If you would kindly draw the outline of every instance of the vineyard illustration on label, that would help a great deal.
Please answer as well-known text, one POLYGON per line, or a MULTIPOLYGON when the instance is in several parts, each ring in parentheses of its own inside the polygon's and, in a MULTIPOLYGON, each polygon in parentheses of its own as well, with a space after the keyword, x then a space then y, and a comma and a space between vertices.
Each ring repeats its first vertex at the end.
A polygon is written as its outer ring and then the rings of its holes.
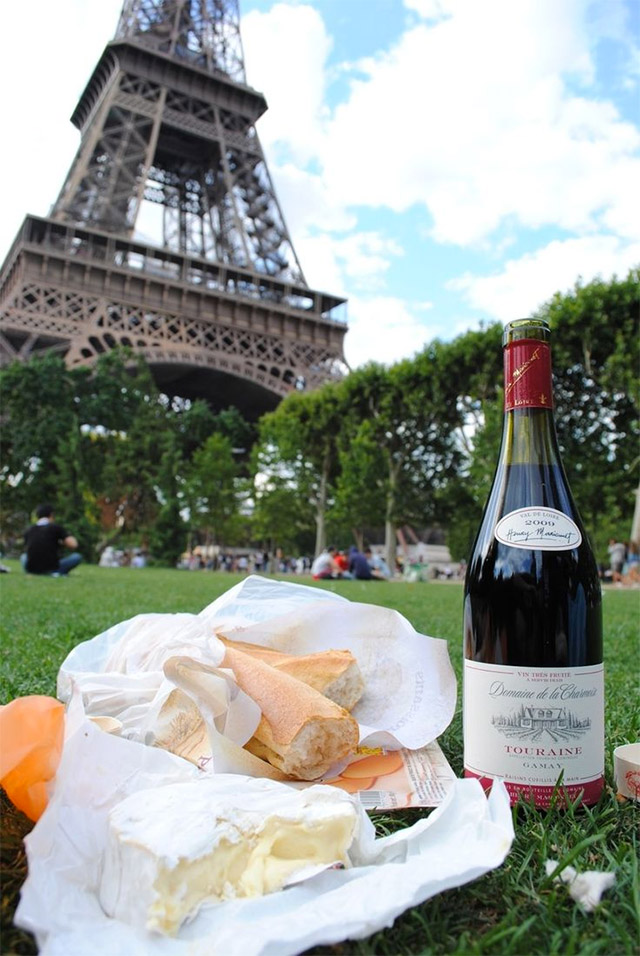
POLYGON ((550 738, 554 743, 578 739, 590 730, 591 724, 590 717, 580 718, 564 707, 546 707, 530 705, 523 705, 520 709, 508 715, 500 714, 492 716, 491 722, 497 731, 508 738, 542 742, 546 738, 550 738))

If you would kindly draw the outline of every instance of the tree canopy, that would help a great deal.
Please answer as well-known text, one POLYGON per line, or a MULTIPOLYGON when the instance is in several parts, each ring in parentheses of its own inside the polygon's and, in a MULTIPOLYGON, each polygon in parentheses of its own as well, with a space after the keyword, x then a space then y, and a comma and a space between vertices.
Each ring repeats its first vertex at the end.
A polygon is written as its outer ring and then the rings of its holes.
MULTIPOLYGON (((312 554, 326 545, 328 533, 343 546, 385 536, 388 560, 393 563, 398 529, 439 527, 445 532, 454 560, 466 557, 486 499, 497 458, 502 422, 502 326, 493 324, 446 341, 434 341, 413 357, 389 366, 371 363, 313 392, 293 392, 255 426, 232 407, 215 414, 204 402, 171 401, 156 390, 149 368, 133 355, 116 351, 101 356, 94 369, 67 369, 61 358, 48 353, 0 370, 2 441, 0 467, 0 530, 4 549, 19 549, 23 532, 37 503, 52 500, 60 517, 74 532, 87 559, 97 559, 99 548, 118 539, 147 545, 157 561, 173 565, 190 542, 312 554)), ((639 476, 640 271, 635 268, 626 278, 577 284, 571 292, 554 296, 537 314, 551 323, 556 419, 564 460, 578 505, 602 559, 609 536, 629 538, 639 476)))

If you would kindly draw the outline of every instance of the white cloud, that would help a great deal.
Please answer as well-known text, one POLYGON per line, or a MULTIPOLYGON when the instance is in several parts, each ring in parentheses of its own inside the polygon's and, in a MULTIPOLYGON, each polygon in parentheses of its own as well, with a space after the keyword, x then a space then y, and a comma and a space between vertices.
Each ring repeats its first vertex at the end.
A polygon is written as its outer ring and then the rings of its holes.
POLYGON ((254 10, 242 18, 241 26, 248 83, 267 95, 269 110, 260 120, 257 128, 261 140, 267 147, 276 143, 286 143, 294 160, 300 163, 307 163, 322 151, 323 127, 327 117, 325 105, 326 80, 325 65, 333 43, 317 10, 307 5, 293 6, 283 3, 277 4, 264 14, 254 10))
POLYGON ((325 291, 330 291, 334 294, 347 297, 348 285, 345 281, 341 265, 336 255, 335 243, 331 236, 325 233, 320 233, 312 235, 302 232, 295 239, 295 247, 299 256, 306 279, 312 288, 325 291))
POLYGON ((46 216, 57 197, 80 142, 80 133, 68 120, 106 44, 115 34, 122 3, 118 0, 102 0, 97 4, 88 4, 82 0, 71 0, 62 8, 48 0, 33 0, 26 10, 21 4, 3 4, 0 61, 0 87, 3 91, 2 122, 7 133, 2 152, 2 178, 5 186, 2 196, 2 220, 0 224, 0 248, 7 249, 27 213, 46 216))
POLYGON ((404 6, 417 14, 422 18, 428 20, 436 20, 441 19, 451 14, 459 0, 404 0, 404 6))
POLYGON ((371 287, 379 284, 383 281, 382 277, 389 267, 391 256, 401 256, 403 252, 402 248, 395 240, 384 238, 379 234, 374 232, 360 232, 339 240, 334 244, 337 258, 342 261, 345 275, 356 283, 366 282, 371 287))
POLYGON ((452 335, 474 324, 473 317, 450 318, 448 329, 420 323, 418 305, 384 293, 390 262, 403 251, 387 235, 358 227, 361 209, 401 212, 422 206, 429 216, 431 238, 437 243, 476 247, 500 263, 523 226, 529 230, 557 228, 567 236, 519 258, 512 258, 492 275, 465 275, 447 286, 465 300, 458 313, 477 310, 503 321, 530 313, 559 290, 570 290, 579 275, 586 281, 598 275, 623 274, 640 259, 635 241, 640 214, 640 131, 620 115, 615 105, 601 96, 595 82, 594 36, 624 39, 626 8, 619 0, 482 0, 403 0, 412 15, 404 32, 375 55, 341 66, 348 81, 348 94, 330 113, 325 106, 331 79, 326 67, 331 43, 319 14, 311 8, 282 3, 264 15, 252 14, 243 21, 247 61, 259 87, 269 91, 277 114, 269 127, 265 116, 258 127, 305 272, 312 285, 349 296, 348 361, 354 366, 369 358, 391 362, 418 349, 434 334, 452 335), (611 17, 593 33, 593 25, 610 11, 611 17), (293 49, 300 73, 289 69, 293 49))
POLYGON ((350 232, 348 236, 341 238, 333 237, 325 233, 311 233, 303 231, 296 239, 296 247, 303 263, 308 265, 304 272, 307 280, 314 288, 331 289, 334 293, 345 295, 348 288, 350 301, 359 290, 366 290, 370 293, 384 287, 384 275, 390 266, 392 258, 403 254, 403 250, 395 240, 386 238, 375 232, 350 232))
MULTIPOLYGON (((609 8, 586 0, 484 0, 405 0, 405 8, 426 19, 409 28, 386 50, 350 65, 349 97, 330 113, 325 104, 328 87, 327 59, 332 45, 319 12, 310 6, 279 3, 266 13, 249 13, 241 22, 250 80, 268 92, 272 106, 257 128, 274 164, 283 150, 317 178, 313 185, 335 221, 331 224, 312 218, 322 228, 342 228, 339 211, 364 207, 389 209, 399 213, 423 205, 432 219, 432 238, 441 243, 480 245, 510 219, 530 229, 549 226, 585 233, 615 227, 631 238, 636 219, 628 211, 631 180, 640 180, 640 132, 621 117, 612 103, 570 92, 571 78, 587 89, 596 75, 587 20, 609 8)), ((607 30, 619 37, 624 21, 624 5, 612 0, 614 16, 607 30)))
POLYGON ((320 176, 290 162, 282 164, 269 161, 268 166, 279 201, 283 208, 286 221, 292 233, 297 234, 315 228, 327 231, 337 231, 344 232, 357 227, 357 219, 354 213, 349 211, 341 204, 332 204, 320 176))
POLYGON ((437 241, 469 245, 488 237, 511 217, 530 229, 545 225, 584 231, 595 230, 603 213, 618 222, 630 196, 618 179, 617 170, 631 167, 640 180, 640 133, 621 118, 613 104, 570 94, 567 79, 573 76, 588 85, 595 74, 586 28, 586 3, 581 0, 518 0, 486 0, 481 3, 451 3, 452 17, 432 25, 420 24, 404 33, 391 49, 358 64, 359 74, 352 79, 349 99, 335 110, 322 160, 327 190, 346 205, 385 206, 400 213, 417 204, 425 206, 433 218, 433 236, 437 241))
POLYGON ((554 241, 533 253, 508 261, 501 272, 487 276, 464 275, 448 283, 448 288, 462 293, 470 306, 501 321, 529 316, 557 292, 570 292, 579 276, 586 283, 598 277, 608 281, 614 274, 621 278, 633 267, 640 264, 640 242, 626 243, 613 236, 602 235, 554 241))
POLYGON ((345 353, 348 364, 354 368, 368 361, 390 364, 412 355, 421 349, 434 338, 436 330, 419 319, 415 313, 429 309, 430 303, 420 303, 413 307, 405 301, 393 296, 361 297, 354 296, 349 299, 349 329, 345 341, 345 353))

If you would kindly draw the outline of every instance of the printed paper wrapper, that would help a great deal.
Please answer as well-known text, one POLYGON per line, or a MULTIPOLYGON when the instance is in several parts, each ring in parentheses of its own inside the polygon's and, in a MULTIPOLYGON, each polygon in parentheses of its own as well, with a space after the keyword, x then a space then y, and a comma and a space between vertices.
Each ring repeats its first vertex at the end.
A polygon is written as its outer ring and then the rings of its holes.
POLYGON ((456 778, 438 743, 435 741, 425 747, 414 751, 405 749, 390 751, 379 748, 363 748, 351 762, 336 776, 323 780, 325 784, 336 786, 356 796, 364 808, 390 811, 415 807, 434 807, 443 802, 450 790, 454 787, 456 778))
POLYGON ((478 878, 503 862, 513 839, 512 819, 505 787, 497 782, 488 799, 476 780, 456 780, 440 807, 411 827, 377 840, 366 839, 357 849, 354 867, 346 870, 329 869, 269 896, 207 905, 172 938, 148 933, 106 916, 99 903, 98 890, 106 842, 107 818, 110 808, 136 790, 192 779, 200 772, 188 762, 168 752, 109 734, 85 718, 79 693, 70 702, 66 724, 67 734, 52 801, 26 841, 29 871, 16 915, 16 925, 34 933, 42 956, 154 956, 212 956, 294 956, 315 945, 362 938, 391 925, 399 914, 441 892, 478 878))

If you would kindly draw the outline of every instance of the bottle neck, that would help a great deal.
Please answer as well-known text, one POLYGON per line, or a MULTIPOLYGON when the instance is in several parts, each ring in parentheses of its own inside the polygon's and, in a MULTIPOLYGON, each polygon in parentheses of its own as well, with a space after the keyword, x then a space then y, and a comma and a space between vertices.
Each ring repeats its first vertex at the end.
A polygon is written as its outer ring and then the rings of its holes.
POLYGON ((504 349, 504 411, 508 412, 518 408, 553 408, 550 347, 547 343, 534 339, 521 339, 510 343, 504 349))
POLYGON ((553 464, 560 460, 554 421, 551 367, 551 353, 548 343, 536 339, 523 338, 507 344, 504 350, 504 424, 501 457, 503 464, 513 464, 539 462, 553 464))

